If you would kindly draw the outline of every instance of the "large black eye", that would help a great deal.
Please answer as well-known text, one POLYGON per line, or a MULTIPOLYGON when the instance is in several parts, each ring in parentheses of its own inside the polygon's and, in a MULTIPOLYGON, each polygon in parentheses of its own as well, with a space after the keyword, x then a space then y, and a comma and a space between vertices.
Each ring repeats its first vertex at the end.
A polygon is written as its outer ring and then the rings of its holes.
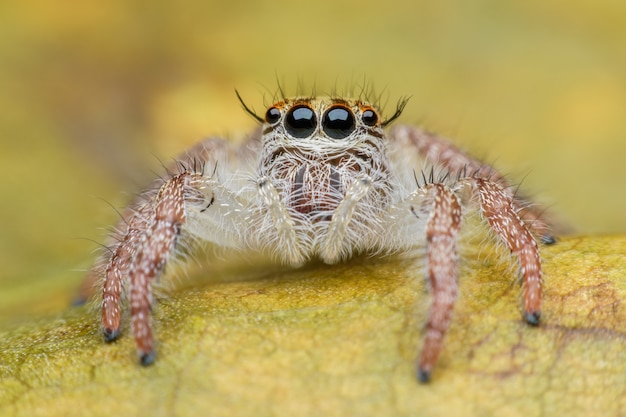
POLYGON ((316 125, 316 119, 315 114, 312 109, 305 105, 299 105, 290 109, 285 118, 285 126, 288 133, 292 136, 298 138, 305 138, 310 136, 315 131, 316 125))
POLYGON ((362 114, 362 119, 363 123, 369 126, 374 126, 378 121, 378 117, 376 113, 372 110, 370 109, 366 109, 362 114))
POLYGON ((281 113, 279 109, 275 107, 270 107, 267 111, 265 115, 265 121, 269 124, 273 124, 279 121, 281 116, 281 113))
POLYGON ((343 139, 350 135, 355 130, 355 120, 351 111, 344 107, 339 106, 330 108, 324 115, 322 125, 324 132, 330 137, 334 139, 343 139))

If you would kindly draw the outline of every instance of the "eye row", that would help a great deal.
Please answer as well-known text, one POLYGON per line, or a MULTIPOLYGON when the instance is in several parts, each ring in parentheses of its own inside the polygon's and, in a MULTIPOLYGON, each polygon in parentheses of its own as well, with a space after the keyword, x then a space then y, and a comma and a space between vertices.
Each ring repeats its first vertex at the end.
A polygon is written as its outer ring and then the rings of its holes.
MULTIPOLYGON (((335 139, 343 139, 347 137, 355 130, 356 126, 355 116, 352 111, 345 107, 340 105, 335 105, 326 110, 322 117, 322 128, 328 137, 335 139)), ((290 108, 286 114, 284 120, 284 125, 286 130, 292 137, 299 138, 307 138, 316 130, 317 124, 317 118, 315 112, 308 105, 302 104, 290 108)), ((378 121, 378 115, 371 109, 367 109, 361 113, 361 119, 364 124, 368 126, 375 126, 378 121)), ((278 123, 281 118, 281 111, 276 107, 272 107, 267 110, 265 117, 266 122, 271 125, 278 123)))

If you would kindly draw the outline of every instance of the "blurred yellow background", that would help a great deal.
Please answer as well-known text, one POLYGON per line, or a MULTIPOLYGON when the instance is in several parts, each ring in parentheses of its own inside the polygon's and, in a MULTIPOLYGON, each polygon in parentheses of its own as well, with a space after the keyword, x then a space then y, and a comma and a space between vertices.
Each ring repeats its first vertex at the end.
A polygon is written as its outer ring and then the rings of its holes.
POLYGON ((97 2, 6 0, 0 3, 0 214, 4 223, 0 237, 0 324, 36 312, 58 311, 69 302, 96 249, 105 232, 97 228, 112 225, 118 217, 106 202, 119 207, 152 178, 159 165, 205 135, 218 134, 234 137, 254 127, 254 121, 242 111, 233 91, 236 87, 250 105, 262 113, 276 88, 278 78, 293 93, 299 83, 318 91, 349 90, 352 84, 370 83, 388 99, 388 112, 402 95, 412 97, 399 122, 420 124, 456 140, 462 147, 494 163, 544 203, 578 234, 626 233, 626 2, 620 0, 576 1, 386 1, 382 2, 200 1, 179 2, 117 1, 97 2), (25 296, 33 302, 24 307, 25 296))

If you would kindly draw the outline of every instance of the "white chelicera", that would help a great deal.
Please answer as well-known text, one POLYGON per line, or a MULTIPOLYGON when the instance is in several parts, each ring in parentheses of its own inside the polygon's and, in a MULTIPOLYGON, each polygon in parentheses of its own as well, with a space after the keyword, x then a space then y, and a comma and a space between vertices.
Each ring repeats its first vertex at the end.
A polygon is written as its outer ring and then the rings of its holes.
POLYGON ((542 275, 537 239, 553 244, 547 225, 529 203, 516 197, 507 180, 491 167, 467 155, 445 139, 415 127, 397 126, 386 133, 384 128, 400 115, 406 101, 400 102, 394 115, 384 121, 375 107, 362 100, 302 97, 277 101, 261 119, 244 106, 262 124, 241 146, 235 147, 222 138, 211 138, 200 143, 178 158, 176 171, 150 188, 125 212, 110 246, 90 273, 81 296, 85 298, 92 283, 102 278, 102 322, 105 340, 112 341, 120 336, 122 287, 129 284, 130 310, 132 329, 142 365, 150 365, 156 357, 150 319, 151 285, 183 241, 199 240, 238 250, 255 250, 271 255, 284 264, 297 267, 315 258, 333 264, 357 254, 398 253, 425 246, 427 272, 433 298, 427 323, 425 339, 417 367, 417 378, 423 382, 428 381, 442 346, 457 294, 457 240, 463 216, 468 209, 476 208, 489 225, 492 232, 518 259, 523 283, 523 317, 530 325, 537 325, 540 319, 542 275))

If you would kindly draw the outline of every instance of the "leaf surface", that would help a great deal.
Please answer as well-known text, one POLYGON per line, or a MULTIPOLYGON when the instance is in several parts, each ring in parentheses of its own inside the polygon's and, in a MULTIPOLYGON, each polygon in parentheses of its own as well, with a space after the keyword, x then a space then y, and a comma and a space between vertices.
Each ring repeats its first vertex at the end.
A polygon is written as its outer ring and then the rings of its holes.
POLYGON ((195 280, 193 286, 173 291, 154 308, 154 324, 159 341, 157 363, 147 369, 138 365, 127 323, 120 341, 105 345, 100 334, 97 311, 88 307, 72 309, 61 315, 3 331, 0 338, 0 415, 32 416, 143 415, 215 415, 219 416, 320 415, 503 415, 618 415, 626 411, 626 312, 623 305, 626 298, 626 237, 567 238, 552 247, 543 248, 545 271, 545 300, 541 326, 533 329, 520 319, 518 286, 512 283, 508 266, 484 260, 464 269, 460 282, 460 295, 443 352, 429 385, 419 385, 414 378, 414 360, 420 347, 429 300, 420 266, 410 260, 357 260, 338 266, 313 266, 299 270, 254 273, 255 278, 231 281, 195 280))

